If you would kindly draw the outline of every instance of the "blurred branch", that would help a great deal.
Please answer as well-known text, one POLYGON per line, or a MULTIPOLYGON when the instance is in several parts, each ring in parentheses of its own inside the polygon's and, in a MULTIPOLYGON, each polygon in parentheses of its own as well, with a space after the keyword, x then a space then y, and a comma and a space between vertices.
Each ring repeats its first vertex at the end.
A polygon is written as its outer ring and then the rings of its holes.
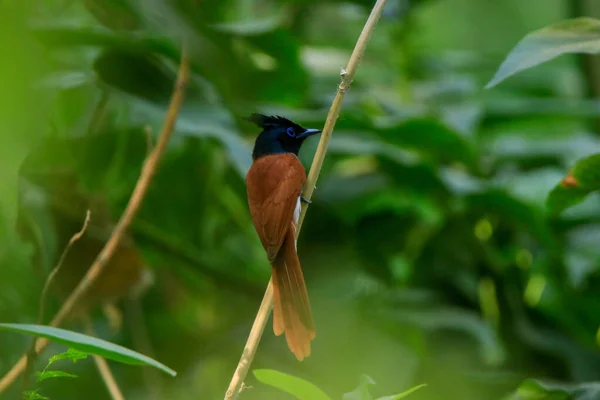
MULTIPOLYGON (((129 328, 132 334, 132 339, 135 349, 152 358, 155 358, 155 354, 148 332, 148 330, 144 322, 141 300, 137 297, 131 297, 127 299, 127 310, 128 316, 127 321, 129 324, 129 328)), ((156 369, 150 368, 142 368, 143 377, 147 391, 147 399, 159 400, 162 392, 162 378, 158 373, 156 369)))
POLYGON ((87 134, 90 135, 102 130, 103 125, 106 118, 107 111, 109 98, 109 92, 106 90, 102 90, 100 98, 93 111, 90 123, 88 127, 87 134))
MULTIPOLYGON (((47 277, 41 295, 37 322, 38 326, 44 323, 44 316, 47 296, 50 287, 61 268, 67 255, 73 244, 81 238, 85 232, 88 226, 90 218, 90 210, 87 210, 86 217, 81 229, 71 237, 62 254, 57 264, 47 277)), ((27 390, 29 378, 32 366, 35 362, 35 359, 37 354, 35 350, 36 340, 34 337, 27 353, 25 372, 23 378, 23 392, 27 390)))
MULTIPOLYGON (((100 356, 94 355, 93 357, 99 372, 113 400, 126 400, 120 389, 114 377, 106 360, 100 356)), ((95 336, 95 335, 90 318, 87 316, 82 318, 85 328, 86 335, 95 336)))
MULTIPOLYGON (((318 147, 316 151, 306 183, 303 189, 303 196, 310 201, 321 170, 334 127, 339 116, 344 96, 348 91, 361 60, 369 40, 382 13, 386 0, 377 0, 362 30, 346 68, 341 71, 341 82, 328 114, 318 147)), ((249 370, 273 305, 273 295, 272 280, 270 280, 241 357, 225 396, 225 400, 235 399, 241 390, 245 379, 249 370)), ((308 203, 302 202, 302 209, 299 217, 297 234, 299 234, 307 209, 308 203)))
MULTIPOLYGON (((200 272, 206 277, 213 280, 224 290, 228 290, 234 293, 241 293, 253 298, 263 292, 256 282, 252 281, 212 266, 212 262, 192 244, 181 238, 172 235, 142 218, 138 218, 134 221, 129 229, 133 234, 136 243, 151 246, 186 264, 186 268, 192 268, 200 272)), ((53 207, 60 211, 61 215, 73 220, 78 217, 69 202, 54 198, 51 203, 53 207)), ((91 233, 98 240, 105 241, 111 231, 100 230, 90 226, 87 231, 88 237, 91 233)))
MULTIPOLYGON (((88 271, 67 299, 59 311, 51 322, 51 326, 59 326, 71 312, 76 304, 89 289, 95 281, 116 251, 120 243, 137 212, 143 200, 173 131, 184 97, 185 89, 189 80, 190 66, 185 47, 182 50, 179 72, 165 120, 156 147, 146 159, 140 175, 126 208, 106 244, 88 271)), ((0 394, 4 391, 24 369, 26 363, 24 355, 0 381, 0 394)), ((41 338, 36 341, 35 351, 39 352, 44 348, 48 341, 41 338)))

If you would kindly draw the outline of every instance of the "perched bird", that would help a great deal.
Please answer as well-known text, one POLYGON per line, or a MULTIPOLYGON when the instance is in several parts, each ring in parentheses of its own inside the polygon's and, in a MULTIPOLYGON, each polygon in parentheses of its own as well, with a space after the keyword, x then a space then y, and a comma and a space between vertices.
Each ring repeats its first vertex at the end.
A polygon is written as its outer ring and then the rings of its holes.
POLYGON ((304 139, 321 132, 321 130, 304 128, 283 117, 252 114, 247 120, 254 123, 263 129, 256 140, 252 155, 253 163, 246 176, 248 199, 252 220, 272 267, 272 279, 274 294, 273 327, 275 335, 279 336, 285 331, 287 344, 296 357, 300 360, 310 355, 310 341, 315 338, 316 333, 306 286, 296 248, 296 230, 301 207, 301 201, 306 201, 302 196, 302 191, 306 178, 306 171, 297 156, 304 139))

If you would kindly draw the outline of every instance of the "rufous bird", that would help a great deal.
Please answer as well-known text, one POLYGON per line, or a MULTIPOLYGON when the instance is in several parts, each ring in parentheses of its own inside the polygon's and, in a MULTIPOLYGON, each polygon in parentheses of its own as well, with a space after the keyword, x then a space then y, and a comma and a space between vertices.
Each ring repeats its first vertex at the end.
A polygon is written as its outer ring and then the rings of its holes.
POLYGON ((288 346, 299 361, 310 355, 310 342, 315 338, 316 332, 307 290, 296 248, 296 231, 301 208, 301 201, 306 201, 302 196, 303 186, 306 180, 306 172, 298 157, 301 145, 308 137, 320 133, 322 130, 304 128, 283 117, 252 114, 247 120, 254 123, 263 129, 256 139, 252 155, 253 162, 246 176, 246 182, 249 206, 253 223, 271 264, 274 302, 273 315, 273 327, 275 335, 280 336, 284 331, 288 346))

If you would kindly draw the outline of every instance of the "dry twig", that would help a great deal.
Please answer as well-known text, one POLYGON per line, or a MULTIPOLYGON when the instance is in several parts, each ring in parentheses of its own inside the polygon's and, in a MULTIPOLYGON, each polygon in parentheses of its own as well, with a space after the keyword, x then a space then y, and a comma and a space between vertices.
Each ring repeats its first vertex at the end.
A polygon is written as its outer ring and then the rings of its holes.
MULTIPOLYGON (((60 325, 72 311, 77 303, 88 290, 100 274, 117 249, 140 206, 158 166, 159 162, 171 136, 184 98, 185 89, 189 80, 190 64, 184 47, 182 52, 179 70, 177 79, 165 120, 163 124, 157 144, 144 163, 141 173, 126 208, 106 244, 86 274, 64 303, 51 322, 51 326, 56 327, 60 325)), ((26 355, 24 355, 0 381, 0 395, 24 371, 26 363, 26 355)), ((45 338, 36 339, 35 351, 39 353, 48 343, 45 338)))
MULTIPOLYGON (((120 389, 109 366, 107 361, 102 357, 95 355, 93 357, 99 372, 113 400, 126 400, 120 389)), ((91 336, 95 336, 91 320, 88 316, 81 318, 84 325, 86 334, 91 336)))
MULTIPOLYGON (((81 238, 85 232, 88 226, 90 218, 90 210, 87 210, 85 219, 81 229, 72 236, 65 248, 57 264, 50 273, 47 278, 44 285, 40 299, 37 323, 39 325, 44 323, 44 317, 46 301, 49 289, 54 280, 55 277, 60 270, 69 251, 75 242, 81 238)), ((35 350, 36 339, 34 338, 27 353, 25 373, 23 379, 23 391, 27 390, 29 378, 32 366, 35 362, 35 358, 37 354, 35 350)))
MULTIPOLYGON (((349 88, 365 50, 367 44, 382 13, 386 0, 377 0, 365 25, 359 37, 346 68, 341 71, 341 82, 328 114, 323 131, 303 191, 303 196, 310 201, 324 160, 334 127, 339 115, 343 99, 349 88)), ((231 400, 236 398, 241 389, 252 362, 273 305, 273 293, 272 284, 270 280, 241 357, 225 396, 225 400, 231 400)), ((302 208, 299 220, 297 233, 299 233, 306 213, 308 203, 302 202, 302 208)))

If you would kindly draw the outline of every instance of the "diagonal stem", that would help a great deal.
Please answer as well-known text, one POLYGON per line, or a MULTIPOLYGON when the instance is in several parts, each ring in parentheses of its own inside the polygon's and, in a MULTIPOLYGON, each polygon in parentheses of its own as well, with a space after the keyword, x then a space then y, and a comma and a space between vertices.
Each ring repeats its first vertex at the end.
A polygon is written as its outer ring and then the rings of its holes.
MULTIPOLYGON (((341 73, 341 82, 329 111, 311 167, 303 193, 304 197, 310 201, 315 188, 335 125, 339 116, 344 96, 348 91, 361 60, 369 40, 382 13, 386 0, 377 0, 366 23, 359 37, 347 66, 341 73)), ((273 305, 273 294, 272 281, 270 280, 261 304, 249 335, 243 352, 225 396, 225 400, 231 400, 236 398, 243 387, 243 384, 251 365, 273 305)), ((302 201, 302 208, 299 219, 297 234, 299 233, 309 204, 302 201)))
MULTIPOLYGON (((173 131, 177 117, 181 108, 190 73, 190 63, 184 46, 182 52, 178 76, 167 112, 156 147, 149 155, 144 164, 140 175, 126 208, 106 244, 86 274, 66 300, 59 311, 52 320, 50 325, 54 327, 59 326, 71 312, 77 303, 86 293, 96 280, 118 248, 137 212, 146 194, 152 179, 158 167, 159 162, 166 148, 173 131)), ((26 355, 24 355, 5 376, 0 379, 0 394, 10 386, 26 367, 26 355)), ((48 339, 38 338, 35 345, 35 351, 39 353, 48 343, 48 339)))

